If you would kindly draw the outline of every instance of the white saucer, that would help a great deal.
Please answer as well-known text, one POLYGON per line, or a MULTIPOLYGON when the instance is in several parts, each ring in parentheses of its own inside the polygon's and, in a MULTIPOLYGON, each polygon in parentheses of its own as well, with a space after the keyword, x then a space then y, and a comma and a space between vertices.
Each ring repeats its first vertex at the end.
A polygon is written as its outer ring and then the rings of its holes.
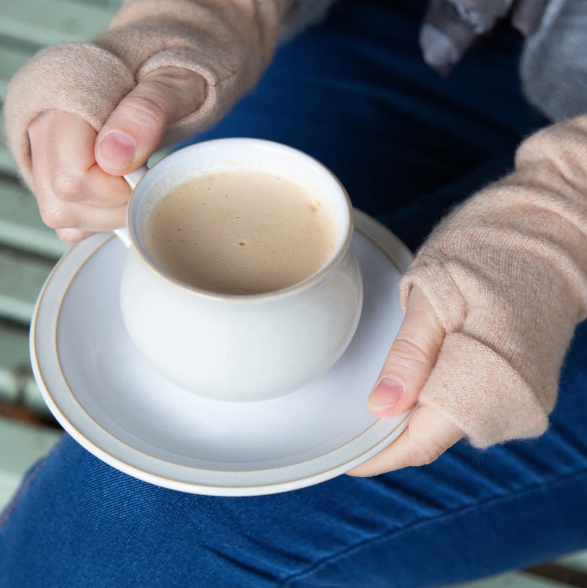
POLYGON ((412 261, 412 254, 391 232, 363 213, 355 212, 356 231, 353 242, 364 276, 364 307, 357 333, 341 360, 321 379, 287 396, 263 402, 236 404, 207 400, 188 393, 165 380, 144 361, 127 336, 121 319, 118 300, 121 274, 126 253, 124 246, 110 234, 97 235, 74 247, 56 266, 39 296, 31 329, 31 357, 36 380, 52 413, 68 433, 95 456, 123 472, 153 484, 185 492, 226 496, 246 496, 276 493, 304 487, 338 476, 372 457, 391 442, 406 428, 409 415, 379 420, 368 412, 365 401, 403 318, 398 301, 398 286, 401 275, 412 261))

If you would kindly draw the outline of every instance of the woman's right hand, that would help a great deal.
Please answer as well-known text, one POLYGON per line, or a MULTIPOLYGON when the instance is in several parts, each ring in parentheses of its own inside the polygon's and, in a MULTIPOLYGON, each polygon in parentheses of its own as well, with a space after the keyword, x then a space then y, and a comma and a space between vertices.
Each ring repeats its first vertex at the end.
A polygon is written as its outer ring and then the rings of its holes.
POLYGON ((78 115, 58 110, 45 111, 32 122, 28 130, 31 149, 34 189, 44 223, 56 230, 59 237, 68 243, 76 243, 97 232, 112 230, 124 226, 127 202, 132 192, 122 176, 144 165, 159 145, 168 126, 194 111, 205 101, 206 83, 201 76, 188 70, 172 67, 161 67, 143 79, 119 104, 98 133, 78 115))

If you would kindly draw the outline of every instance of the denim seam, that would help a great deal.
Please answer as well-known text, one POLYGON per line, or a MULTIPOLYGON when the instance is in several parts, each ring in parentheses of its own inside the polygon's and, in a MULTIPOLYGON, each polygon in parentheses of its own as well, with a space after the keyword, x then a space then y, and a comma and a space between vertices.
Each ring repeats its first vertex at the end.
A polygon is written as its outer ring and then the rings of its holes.
POLYGON ((0 535, 8 522, 11 515, 20 501, 30 484, 41 470, 45 464, 49 456, 61 443, 66 435, 62 435, 59 440, 49 451, 44 457, 42 457, 33 470, 27 477, 10 503, 0 518, 0 535))
POLYGON ((355 551, 359 551, 372 543, 384 540, 394 535, 399 534, 419 526, 423 526, 450 517, 496 502, 502 501, 564 483, 587 474, 587 468, 544 484, 537 484, 512 493, 492 497, 477 503, 467 505, 447 513, 443 513, 431 518, 421 518, 401 528, 386 531, 349 546, 339 552, 328 556, 314 563, 307 569, 285 578, 277 588, 288 588, 293 582, 316 573, 328 565, 355 551))

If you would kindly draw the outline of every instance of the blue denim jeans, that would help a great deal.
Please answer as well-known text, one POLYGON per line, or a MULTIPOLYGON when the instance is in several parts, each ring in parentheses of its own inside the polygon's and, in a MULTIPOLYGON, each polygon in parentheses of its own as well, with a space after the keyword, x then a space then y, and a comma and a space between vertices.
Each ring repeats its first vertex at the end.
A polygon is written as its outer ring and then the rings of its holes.
MULTIPOLYGON (((580 325, 564 369, 559 398, 549 431, 540 439, 506 444, 480 452, 461 442, 431 465, 364 479, 343 476, 320 485, 285 494, 247 498, 220 498, 183 494, 149 485, 119 472, 96 459, 67 436, 48 457, 31 471, 17 497, 0 521, 0 588, 206 587, 239 588, 373 588, 438 586, 463 582, 543 561, 587 546, 587 325, 580 325)), ((255 91, 241 102, 223 122, 197 140, 226 136, 262 137, 291 144, 313 155, 334 170, 348 188, 355 205, 383 219, 410 247, 416 247, 446 210, 485 183, 508 171, 516 144, 544 121, 525 103, 519 88, 516 65, 522 40, 507 30, 471 52, 449 79, 443 79, 424 66, 416 43, 422 6, 414 0, 341 1, 327 21, 283 48, 255 91)))

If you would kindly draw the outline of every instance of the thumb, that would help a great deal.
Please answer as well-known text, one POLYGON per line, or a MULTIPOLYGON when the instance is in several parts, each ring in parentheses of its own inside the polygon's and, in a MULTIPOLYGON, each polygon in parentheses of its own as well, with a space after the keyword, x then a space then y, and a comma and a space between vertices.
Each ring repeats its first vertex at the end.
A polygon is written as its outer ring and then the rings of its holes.
POLYGON ((126 96, 112 113, 99 133, 96 142, 95 155, 98 165, 107 173, 118 176, 126 174, 145 164, 158 146, 168 126, 194 111, 202 104, 205 98, 206 82, 198 73, 176 67, 161 67, 144 77, 132 92, 126 96))
POLYGON ((419 288, 415 285, 410 293, 404 320, 385 362, 376 384, 368 399, 368 408, 375 416, 388 417, 401 414, 416 404, 419 395, 433 368, 439 353, 445 333, 432 306, 419 288))

